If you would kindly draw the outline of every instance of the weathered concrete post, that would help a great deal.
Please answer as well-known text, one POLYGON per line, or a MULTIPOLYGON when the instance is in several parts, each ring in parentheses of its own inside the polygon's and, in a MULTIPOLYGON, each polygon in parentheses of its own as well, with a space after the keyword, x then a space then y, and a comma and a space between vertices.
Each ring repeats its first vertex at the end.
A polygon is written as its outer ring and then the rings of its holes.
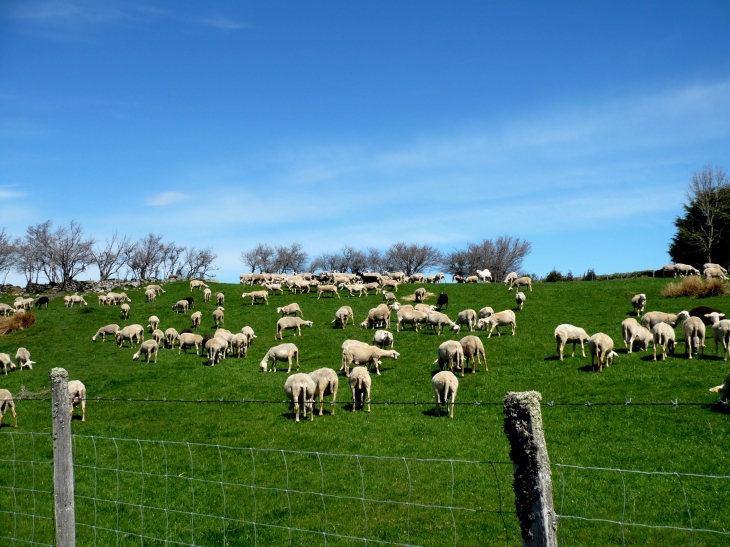
POLYGON ((72 447, 70 406, 68 388, 68 372, 62 368, 53 368, 49 374, 52 384, 53 445, 54 471, 54 491, 56 534, 56 547, 75 547, 75 514, 74 491, 74 476, 72 447))
POLYGON ((545 443, 540 403, 541 394, 532 390, 527 392, 508 392, 504 398, 504 408, 505 416, 504 428, 511 447, 510 454, 514 467, 515 504, 522 534, 523 547, 557 547, 557 519, 553 505, 550 463, 545 443))

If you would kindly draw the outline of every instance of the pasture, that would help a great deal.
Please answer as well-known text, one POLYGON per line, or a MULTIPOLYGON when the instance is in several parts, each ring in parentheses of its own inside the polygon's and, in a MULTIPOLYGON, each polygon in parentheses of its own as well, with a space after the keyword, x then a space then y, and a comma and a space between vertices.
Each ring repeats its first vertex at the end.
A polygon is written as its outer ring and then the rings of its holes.
MULTIPOLYGON (((0 351, 14 355, 19 345, 30 349, 35 369, 0 375, 0 386, 17 393, 23 384, 31 393, 49 389, 48 371, 55 366, 68 369, 70 379, 81 379, 88 389, 87 422, 73 421, 74 435, 188 442, 232 447, 421 459, 509 462, 509 448, 503 432, 502 398, 506 391, 536 390, 542 393, 546 440, 552 464, 727 476, 730 465, 730 416, 707 389, 723 382, 730 365, 716 356, 710 333, 704 357, 686 360, 681 327, 677 327, 677 355, 654 362, 650 352, 624 353, 620 322, 632 314, 631 297, 643 291, 649 300, 646 309, 675 313, 701 304, 730 311, 730 297, 666 299, 659 294, 667 279, 623 280, 535 284, 517 318, 516 336, 475 332, 484 342, 489 368, 460 378, 454 419, 436 416, 431 382, 438 345, 445 340, 465 337, 446 328, 441 336, 408 328, 394 335, 398 361, 383 359, 380 377, 371 370, 373 413, 351 412, 349 386, 341 372, 335 416, 327 403, 324 416, 297 424, 284 401, 285 367, 277 372, 260 373, 259 361, 275 342, 276 308, 296 301, 314 326, 295 338, 286 330, 283 341, 299 346, 302 371, 340 367, 342 342, 349 337, 370 343, 374 332, 357 326, 381 300, 380 296, 334 298, 313 294, 269 295, 269 305, 242 300, 243 285, 211 284, 211 290, 226 293, 224 327, 234 332, 249 324, 258 336, 245 359, 230 357, 213 367, 193 351, 160 349, 157 364, 131 360, 135 349, 90 339, 99 327, 110 323, 147 325, 150 315, 158 315, 162 329, 173 327, 180 331, 191 326, 189 316, 170 309, 178 299, 192 295, 204 318, 199 333, 213 333, 214 302, 204 303, 202 291, 190 292, 187 282, 169 284, 155 302, 145 302, 143 289, 126 290, 132 300, 129 320, 121 321, 118 306, 98 306, 94 295, 87 295, 88 306, 66 309, 61 298, 52 300, 49 309, 34 310, 38 320, 32 328, 0 338, 0 351), (610 335, 620 356, 600 374, 590 368, 590 357, 570 357, 570 344, 563 362, 558 361, 552 330, 563 322, 610 335), (331 322, 337 309, 346 303, 353 308, 357 325, 335 330, 331 322)), ((563 501, 566 513, 657 524, 676 525, 686 513, 684 501, 640 479, 628 490, 631 500, 622 500, 620 480, 597 473, 578 476, 563 500, 559 473, 553 470, 556 510, 563 501)), ((627 529, 623 538, 617 526, 561 522, 562 545, 689 544, 686 532, 627 529)), ((501 284, 457 285, 425 285, 429 291, 449 293, 448 315, 454 320, 459 310, 490 306, 496 311, 515 308, 514 294, 501 284)), ((727 482, 713 481, 691 489, 693 527, 728 531, 727 482)), ((490 525, 468 524, 457 545, 504 544, 509 530, 509 544, 520 544, 514 516, 505 524, 491 515, 490 525)), ((49 432, 51 411, 49 401, 19 401, 19 432, 49 432)), ((374 481, 387 486, 398 474, 387 460, 367 467, 374 481)), ((498 466, 505 512, 513 509, 509 465, 498 466)), ((456 490, 493 490, 487 479, 472 480, 463 469, 456 490)), ((341 464, 330 479, 338 483, 360 482, 351 465, 341 464)), ((728 536, 694 535, 694 545, 722 545, 728 536)), ((396 514, 379 516, 384 530, 400 527, 396 514)), ((429 470, 409 480, 409 486, 427 488, 429 470)), ((0 452, 8 448, 1 435, 12 432, 7 415, 0 430, 0 452)), ((417 285, 403 285, 397 292, 398 299, 412 294, 417 285)), ((229 544, 248 544, 250 531, 240 530, 240 537, 229 544)), ((432 535, 441 527, 423 516, 423 523, 432 535)), ((395 531, 383 532, 388 541, 405 542, 395 531)), ((5 295, 0 301, 12 304, 12 297, 5 295)), ((362 544, 330 541, 328 545, 362 544)), ((473 494, 476 506, 484 500, 473 494)))

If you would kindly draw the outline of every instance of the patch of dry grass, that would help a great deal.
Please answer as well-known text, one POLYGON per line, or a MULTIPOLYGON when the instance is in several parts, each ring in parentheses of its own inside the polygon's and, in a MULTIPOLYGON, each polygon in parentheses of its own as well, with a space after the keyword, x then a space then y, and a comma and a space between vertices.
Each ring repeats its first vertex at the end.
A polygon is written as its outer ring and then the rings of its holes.
POLYGON ((36 321, 36 317, 34 313, 27 313, 23 314, 15 314, 9 317, 0 317, 0 335, 5 335, 11 332, 24 330, 34 325, 36 321))
POLYGON ((690 276, 679 282, 674 283, 670 283, 661 290, 661 294, 665 297, 669 298, 686 296, 698 298, 725 295, 730 295, 730 284, 724 282, 718 279, 712 279, 704 280, 698 276, 690 276))
MULTIPOLYGON (((415 294, 411 294, 411 295, 400 298, 400 300, 410 302, 414 302, 415 300, 415 294)), ((430 298, 434 297, 437 295, 435 293, 427 292, 424 298, 424 302, 430 298)))

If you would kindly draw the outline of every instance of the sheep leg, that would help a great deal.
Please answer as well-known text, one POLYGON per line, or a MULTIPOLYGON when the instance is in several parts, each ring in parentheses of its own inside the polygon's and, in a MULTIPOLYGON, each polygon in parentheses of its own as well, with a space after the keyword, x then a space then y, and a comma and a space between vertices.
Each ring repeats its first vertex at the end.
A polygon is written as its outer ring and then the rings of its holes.
POLYGON ((436 397, 437 411, 437 417, 440 417, 440 393, 437 387, 435 390, 434 388, 435 399, 436 397))

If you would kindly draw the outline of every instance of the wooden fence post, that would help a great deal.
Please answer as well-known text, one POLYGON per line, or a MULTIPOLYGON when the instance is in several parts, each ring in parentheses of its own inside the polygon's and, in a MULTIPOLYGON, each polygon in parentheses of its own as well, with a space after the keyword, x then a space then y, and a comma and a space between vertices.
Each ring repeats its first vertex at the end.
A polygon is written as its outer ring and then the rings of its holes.
POLYGON ((505 416, 504 428, 511 447, 510 454, 514 467, 514 479, 515 503, 521 530, 523 547, 557 547, 557 519, 553 505, 550 463, 545 443, 540 403, 541 394, 532 390, 527 392, 508 392, 504 398, 504 408, 505 416))
POLYGON ((53 447, 54 489, 56 540, 57 547, 75 547, 75 514, 74 491, 74 478, 70 406, 68 388, 68 372, 62 368, 53 368, 49 374, 52 384, 53 447))

